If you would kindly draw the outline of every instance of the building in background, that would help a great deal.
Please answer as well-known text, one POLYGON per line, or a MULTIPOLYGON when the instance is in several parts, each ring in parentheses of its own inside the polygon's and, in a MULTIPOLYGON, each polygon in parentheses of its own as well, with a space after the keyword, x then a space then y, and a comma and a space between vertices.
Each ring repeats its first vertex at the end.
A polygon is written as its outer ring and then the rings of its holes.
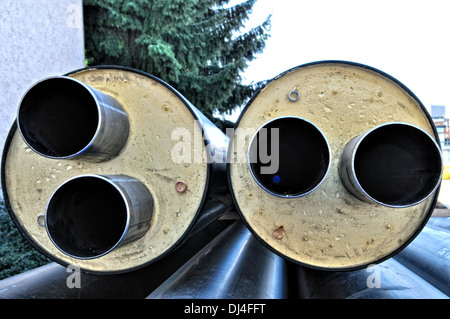
MULTIPOLYGON (((19 102, 26 91, 33 83, 46 77, 54 75, 60 75, 84 67, 84 40, 82 0, 41 0, 37 1, 23 0, 0 0, 0 7, 0 86, 2 90, 2 96, 0 100, 0 153, 2 152, 6 137, 15 119, 19 102)), ((0 200, 3 195, 0 191, 0 200)))
POLYGON ((446 111, 446 106, 440 105, 431 105, 431 114, 438 133, 442 149, 443 154, 444 166, 444 174, 443 179, 450 179, 450 120, 447 116, 446 111))

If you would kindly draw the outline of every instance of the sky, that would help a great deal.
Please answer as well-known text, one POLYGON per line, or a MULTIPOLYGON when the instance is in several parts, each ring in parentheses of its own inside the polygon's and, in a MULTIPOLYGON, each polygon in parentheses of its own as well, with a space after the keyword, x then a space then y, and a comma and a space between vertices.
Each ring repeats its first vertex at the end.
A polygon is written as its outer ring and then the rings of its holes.
MULTIPOLYGON (((429 110, 431 105, 447 105, 447 116, 450 117, 450 0, 378 0, 374 1, 358 0, 257 0, 246 26, 251 27, 262 23, 268 15, 272 14, 270 36, 264 50, 249 66, 242 76, 245 84, 273 78, 288 69, 306 63, 323 60, 342 60, 362 63, 376 68, 394 77, 408 87, 429 110)), ((238 109, 229 119, 235 121, 239 113, 238 109)))

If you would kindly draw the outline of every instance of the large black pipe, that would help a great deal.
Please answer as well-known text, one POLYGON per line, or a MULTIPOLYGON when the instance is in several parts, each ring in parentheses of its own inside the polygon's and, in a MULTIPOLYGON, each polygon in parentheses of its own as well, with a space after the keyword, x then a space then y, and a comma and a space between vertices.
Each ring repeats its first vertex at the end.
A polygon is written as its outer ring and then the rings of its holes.
POLYGON ((46 265, 0 281, 0 299, 143 299, 167 279, 200 250, 231 224, 232 220, 216 220, 208 225, 188 239, 167 257, 141 269, 123 274, 109 275, 99 275, 82 273, 75 273, 76 269, 73 264, 69 269, 56 263, 50 263, 46 265))
POLYGON ((334 272, 312 269, 298 266, 297 271, 297 277, 292 278, 292 281, 297 283, 297 297, 305 299, 448 299, 449 297, 441 291, 410 270, 391 258, 378 265, 373 265, 367 268, 348 272, 334 272))
MULTIPOLYGON (((450 299, 450 264, 449 259, 450 231, 435 226, 427 225, 417 237, 405 249, 395 256, 377 265, 371 265, 367 268, 348 272, 332 272, 309 269, 300 266, 296 268, 297 296, 301 298, 362 299, 450 299)), ((430 223, 445 222, 446 218, 431 218, 430 223)))
POLYGON ((417 237, 401 252, 394 258, 415 273, 449 296, 450 296, 450 231, 437 227, 428 224, 417 237))
POLYGON ((435 227, 436 227, 450 231, 450 217, 433 217, 429 219, 427 225, 431 225, 435 227))
POLYGON ((222 233, 193 257, 166 281, 146 298, 151 299, 239 299, 243 298, 258 299, 278 299, 287 298, 287 275, 285 261, 265 248, 262 244, 258 242, 242 223, 241 221, 236 221, 222 233))

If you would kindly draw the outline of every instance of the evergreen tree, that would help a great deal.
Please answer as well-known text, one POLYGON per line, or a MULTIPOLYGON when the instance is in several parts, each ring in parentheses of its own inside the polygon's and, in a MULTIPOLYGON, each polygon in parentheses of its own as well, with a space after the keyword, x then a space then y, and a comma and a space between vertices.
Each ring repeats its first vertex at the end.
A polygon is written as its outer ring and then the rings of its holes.
MULTIPOLYGON (((253 6, 257 0, 248 0, 231 7, 225 7, 231 0, 83 0, 86 56, 89 65, 120 65, 135 68, 157 76, 174 87, 206 115, 223 129, 224 125, 212 117, 215 111, 222 113, 230 113, 236 106, 240 106, 263 84, 243 85, 240 74, 252 59, 264 49, 270 25, 270 16, 260 25, 247 32, 240 32, 248 18, 253 6)), ((231 122, 224 126, 232 126, 231 122)))

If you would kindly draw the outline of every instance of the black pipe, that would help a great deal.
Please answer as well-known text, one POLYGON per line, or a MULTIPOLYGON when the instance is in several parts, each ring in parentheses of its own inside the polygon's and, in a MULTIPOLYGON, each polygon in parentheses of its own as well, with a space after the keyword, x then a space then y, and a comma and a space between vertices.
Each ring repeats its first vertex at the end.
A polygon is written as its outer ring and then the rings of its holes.
POLYGON ((76 274, 73 265, 69 269, 56 263, 51 263, 0 281, 0 299, 143 299, 174 273, 186 262, 232 223, 230 220, 216 220, 188 239, 168 256, 146 267, 128 273, 112 275, 101 275, 82 273, 76 274))
POLYGON ((429 219, 427 223, 427 225, 429 225, 450 231, 450 217, 435 217, 431 216, 433 217, 429 219))
POLYGON ((448 299, 449 297, 441 291, 436 288, 401 264, 391 258, 380 264, 371 266, 367 268, 354 271, 344 272, 333 272, 313 269, 297 266, 297 277, 292 279, 297 282, 298 288, 297 297, 307 299, 448 299))
POLYGON ((243 298, 260 299, 278 299, 287 298, 287 277, 285 261, 265 248, 262 244, 258 242, 242 223, 241 221, 236 221, 222 233, 193 257, 166 281, 146 298, 151 299, 227 299, 231 298, 239 299, 243 298))
POLYGON ((426 280, 444 293, 450 296, 450 231, 437 227, 428 224, 417 237, 401 252, 394 258, 415 273, 426 280))

